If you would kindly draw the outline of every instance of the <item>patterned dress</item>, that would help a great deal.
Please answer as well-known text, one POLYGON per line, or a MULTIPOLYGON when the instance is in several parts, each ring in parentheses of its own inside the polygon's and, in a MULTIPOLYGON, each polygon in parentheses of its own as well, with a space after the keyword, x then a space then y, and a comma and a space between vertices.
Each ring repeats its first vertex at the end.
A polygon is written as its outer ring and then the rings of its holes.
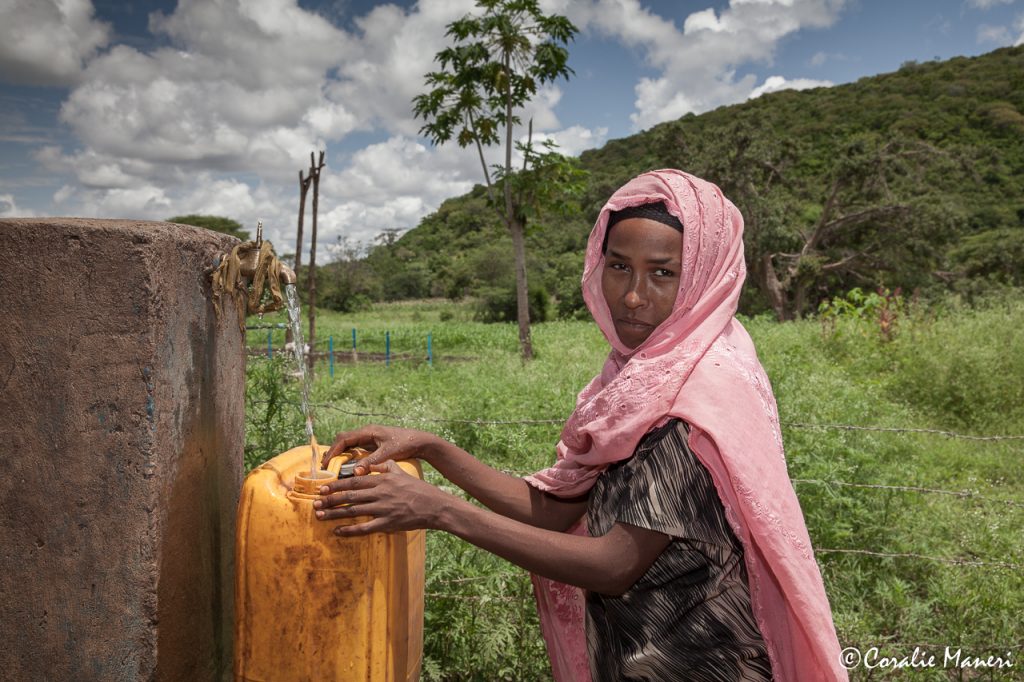
POLYGON ((609 467, 599 478, 591 493, 587 516, 590 535, 603 536, 617 521, 672 536, 672 541, 642 577, 624 595, 613 597, 590 592, 587 596, 586 629, 593 682, 633 680, 705 682, 771 681, 771 669, 763 639, 753 617, 742 547, 729 526, 710 475, 687 445, 688 426, 677 419, 645 435, 633 456, 609 467))

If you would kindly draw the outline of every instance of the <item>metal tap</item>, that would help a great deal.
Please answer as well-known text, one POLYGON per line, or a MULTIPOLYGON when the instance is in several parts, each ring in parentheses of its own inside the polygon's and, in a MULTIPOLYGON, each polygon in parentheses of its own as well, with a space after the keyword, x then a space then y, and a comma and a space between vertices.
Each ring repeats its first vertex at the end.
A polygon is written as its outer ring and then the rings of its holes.
MULTIPOLYGON (((240 276, 251 282, 258 268, 263 246, 262 221, 258 221, 256 240, 243 243, 237 253, 240 260, 240 276)), ((279 281, 284 284, 296 284, 297 280, 296 272, 279 260, 277 265, 279 281)))

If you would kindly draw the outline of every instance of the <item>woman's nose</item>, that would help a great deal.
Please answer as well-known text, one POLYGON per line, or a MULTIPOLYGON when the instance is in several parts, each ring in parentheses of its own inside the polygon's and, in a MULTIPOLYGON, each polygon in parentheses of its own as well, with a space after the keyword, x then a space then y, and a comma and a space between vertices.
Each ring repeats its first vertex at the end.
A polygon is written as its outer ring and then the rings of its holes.
POLYGON ((624 303, 627 308, 634 309, 642 306, 646 299, 646 294, 642 287, 641 283, 638 279, 634 279, 630 284, 624 298, 624 303))

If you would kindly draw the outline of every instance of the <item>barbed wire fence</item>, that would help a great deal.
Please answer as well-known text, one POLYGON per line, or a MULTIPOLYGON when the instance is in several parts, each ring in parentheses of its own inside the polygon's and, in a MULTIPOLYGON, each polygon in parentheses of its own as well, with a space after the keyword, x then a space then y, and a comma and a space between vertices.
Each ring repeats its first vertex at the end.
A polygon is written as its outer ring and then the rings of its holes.
MULTIPOLYGON (((333 411, 352 417, 363 419, 381 419, 402 424, 454 424, 476 426, 550 426, 564 423, 564 418, 518 419, 475 419, 402 415, 389 412, 352 410, 328 403, 313 403, 310 407, 333 411)), ((1015 508, 1024 508, 1024 502, 1013 499, 1004 499, 981 494, 975 490, 953 490, 916 486, 864 483, 835 480, 792 478, 794 486, 810 485, 947 496, 963 500, 972 500, 1015 508)), ((984 443, 1007 442, 1024 442, 1024 435, 985 435, 967 434, 941 429, 909 427, 876 426, 830 423, 782 422, 782 427, 794 429, 833 430, 888 433, 893 434, 919 434, 984 443)), ((851 548, 835 548, 815 547, 815 554, 854 554, 889 559, 912 559, 965 567, 994 568, 1024 570, 1024 564, 959 557, 944 557, 905 552, 882 552, 851 548)), ((533 472, 502 470, 509 475, 523 476, 533 472)))
MULTIPOLYGON (((564 424, 567 417, 534 419, 519 418, 515 419, 476 419, 410 416, 386 412, 362 411, 350 410, 328 403, 311 403, 312 407, 328 409, 350 416, 364 418, 383 418, 403 423, 434 423, 438 424, 453 423, 471 425, 539 425, 564 424)), ((949 438, 987 442, 1008 441, 1024 441, 1024 435, 982 435, 964 434, 946 430, 927 428, 872 426, 826 423, 781 422, 781 426, 789 428, 860 431, 896 433, 940 435, 949 438)))
MULTIPOLYGON (((384 411, 350 409, 330 403, 312 403, 313 410, 326 410, 362 420, 379 420, 402 425, 456 425, 490 427, 534 426, 547 427, 564 424, 566 418, 508 418, 486 419, 407 415, 384 411)), ((972 434, 933 428, 785 421, 780 424, 784 429, 875 433, 899 435, 921 435, 982 444, 1024 444, 1024 434, 972 434)), ((955 490, 922 486, 870 483, 812 478, 791 478, 794 487, 805 486, 857 489, 893 493, 943 497, 961 501, 974 501, 1014 510, 1024 508, 1022 500, 996 497, 968 489, 955 490)), ((965 570, 1024 571, 1024 563, 973 557, 937 556, 913 552, 881 551, 845 547, 814 547, 815 555, 862 556, 885 561, 903 561, 926 562, 965 570)), ((430 580, 430 590, 424 595, 431 599, 471 602, 519 602, 523 597, 498 594, 475 594, 444 589, 451 586, 454 590, 476 583, 489 583, 511 579, 523 579, 524 572, 511 572, 484 576, 430 580)), ((926 644, 882 639, 863 645, 907 649, 942 649, 951 645, 926 644)), ((985 651, 1011 651, 1024 650, 1024 642, 1007 645, 985 645, 985 651)), ((533 472, 504 470, 508 474, 520 477, 533 472)), ((1010 454, 1024 455, 1024 448, 1014 448, 1010 454)), ((861 646, 856 642, 847 642, 848 645, 861 646)), ((290 403, 299 408, 299 403, 290 403)))

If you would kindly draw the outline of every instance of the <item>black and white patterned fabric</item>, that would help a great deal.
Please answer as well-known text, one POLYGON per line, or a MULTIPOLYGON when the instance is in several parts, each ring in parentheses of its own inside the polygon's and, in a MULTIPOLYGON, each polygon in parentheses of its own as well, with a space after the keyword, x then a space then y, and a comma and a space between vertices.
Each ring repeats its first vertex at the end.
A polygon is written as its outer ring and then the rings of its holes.
POLYGON ((742 547, 730 528, 709 474, 687 445, 687 425, 675 419, 646 435, 631 458, 612 465, 600 476, 591 493, 588 511, 589 534, 600 537, 620 522, 670 535, 673 539, 651 567, 626 593, 616 598, 589 592, 587 599, 587 635, 593 682, 619 682, 628 680, 707 682, 746 681, 763 682, 773 679, 764 641, 753 617, 742 547))

